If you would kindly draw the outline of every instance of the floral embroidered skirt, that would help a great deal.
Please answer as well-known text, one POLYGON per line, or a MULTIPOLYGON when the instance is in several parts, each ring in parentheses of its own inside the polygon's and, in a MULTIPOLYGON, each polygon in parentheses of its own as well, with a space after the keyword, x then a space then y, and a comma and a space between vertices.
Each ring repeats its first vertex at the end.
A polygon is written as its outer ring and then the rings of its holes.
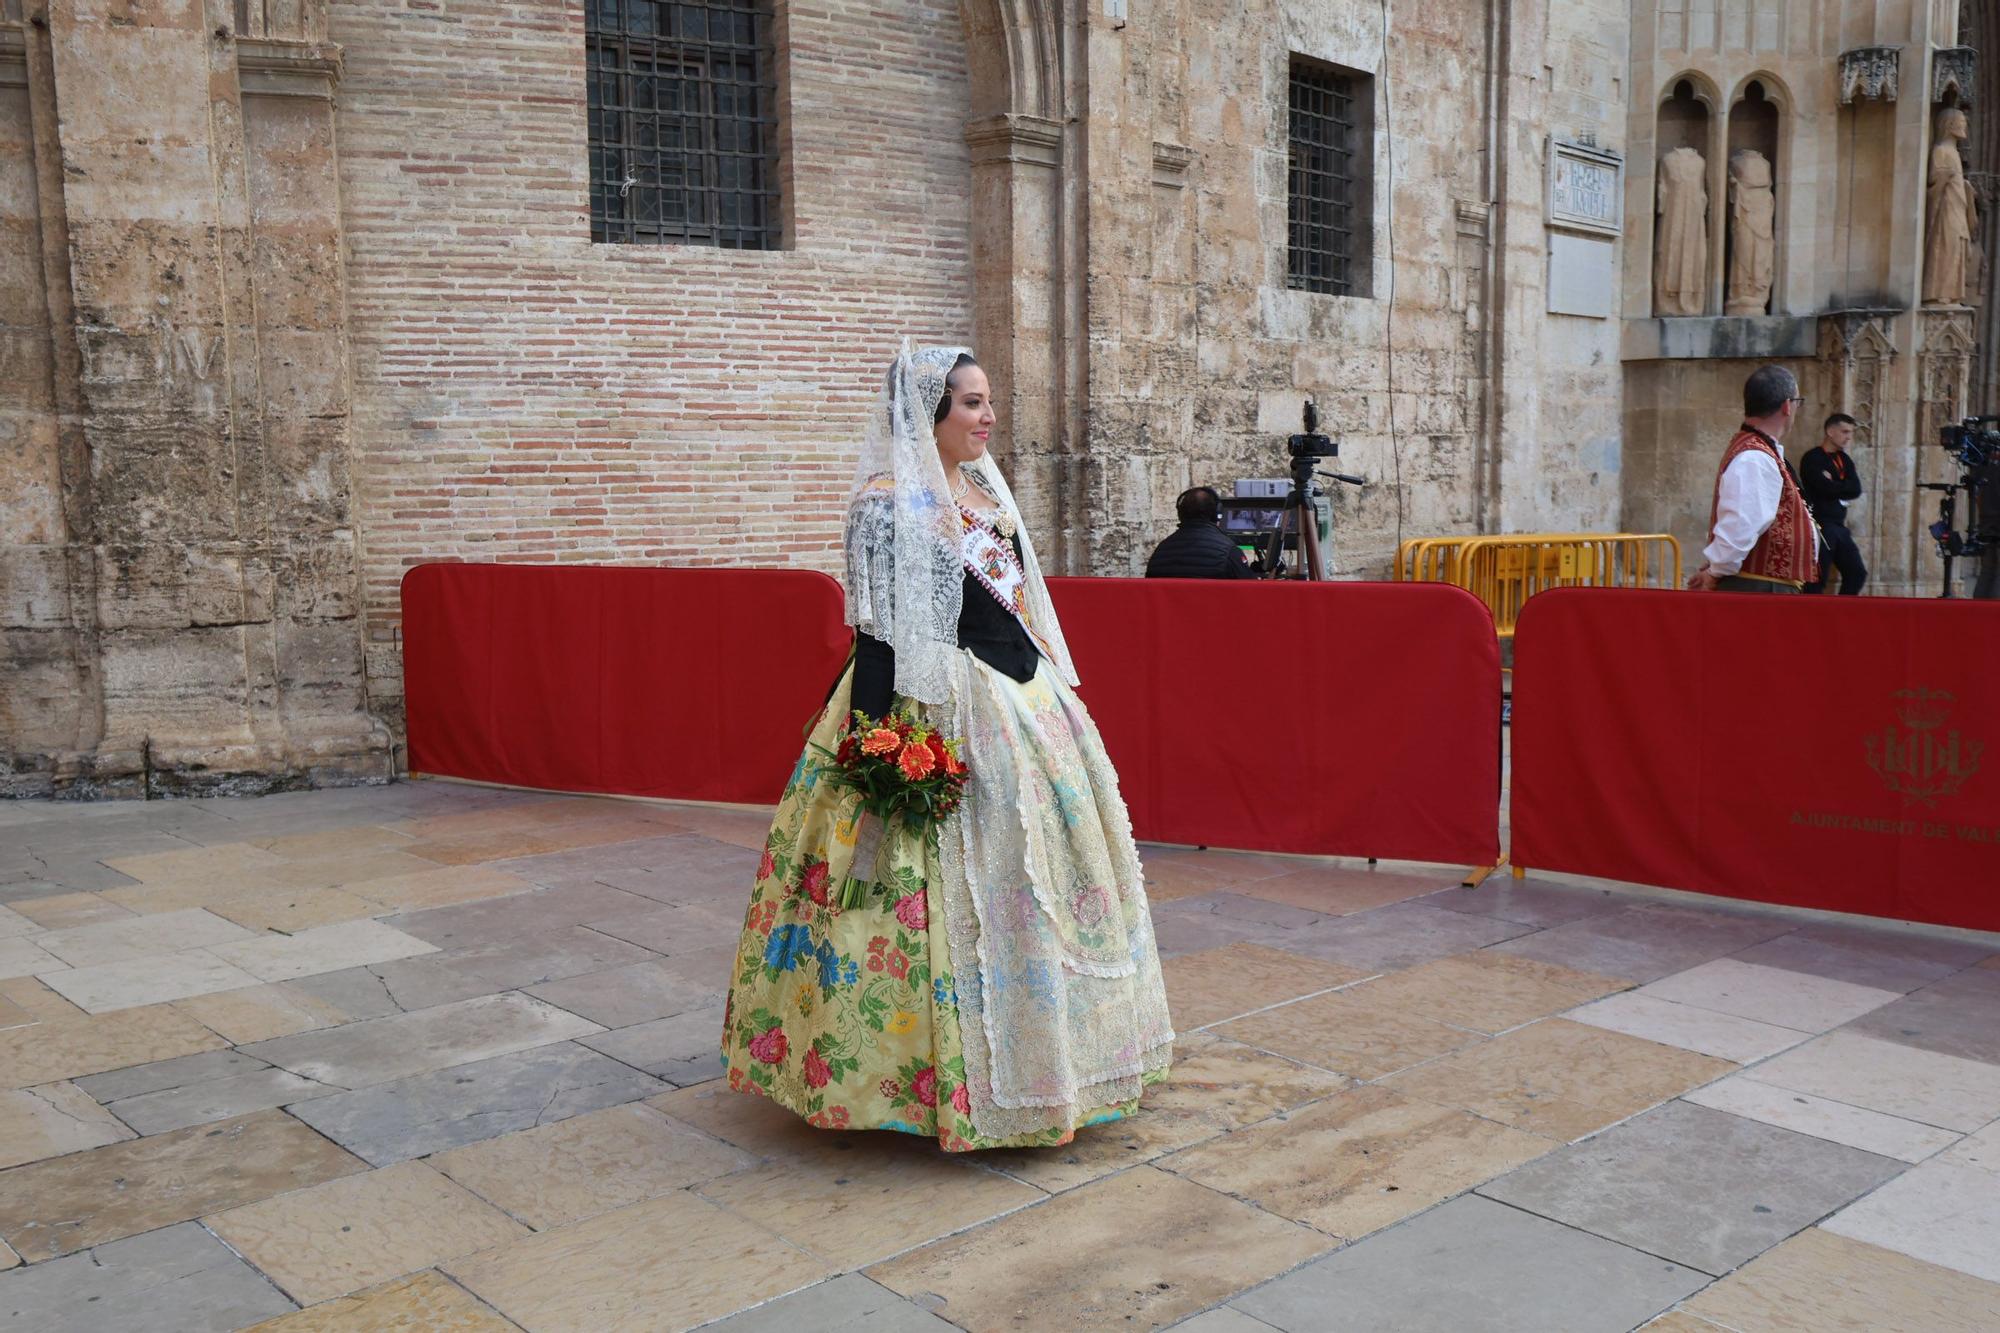
POLYGON ((836 749, 849 711, 851 672, 838 683, 781 798, 753 890, 734 971, 722 1045, 729 1087, 775 1100, 819 1127, 887 1130, 934 1136, 947 1151, 1065 1144, 1081 1126, 1118 1119, 1135 1108, 1141 1088, 1167 1077, 1172 1035, 1136 855, 1109 763, 1081 705, 1045 668, 1024 686, 966 657, 969 689, 954 733, 967 736, 972 778, 964 804, 934 845, 898 824, 886 831, 873 871, 874 888, 861 906, 839 908, 839 887, 853 866, 858 799, 822 776, 820 749, 836 749))

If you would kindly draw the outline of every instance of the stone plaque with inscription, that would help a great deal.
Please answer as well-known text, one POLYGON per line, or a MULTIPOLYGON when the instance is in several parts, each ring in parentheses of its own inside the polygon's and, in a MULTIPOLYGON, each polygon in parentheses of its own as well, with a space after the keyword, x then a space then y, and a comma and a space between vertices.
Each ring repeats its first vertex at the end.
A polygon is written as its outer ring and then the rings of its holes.
POLYGON ((1549 146, 1546 220, 1549 227, 1590 232, 1603 235, 1618 235, 1622 231, 1623 165, 1621 157, 1592 147, 1551 140, 1549 146))

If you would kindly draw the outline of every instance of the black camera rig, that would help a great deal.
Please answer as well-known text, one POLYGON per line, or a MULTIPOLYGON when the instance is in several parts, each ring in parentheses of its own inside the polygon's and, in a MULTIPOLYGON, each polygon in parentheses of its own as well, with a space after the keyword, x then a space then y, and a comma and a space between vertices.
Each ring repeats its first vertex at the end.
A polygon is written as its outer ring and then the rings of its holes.
POLYGON ((1939 443, 1959 467, 1961 475, 1953 482, 1919 483, 1919 489, 1941 492, 1938 520, 1928 527, 1944 563, 1943 597, 1955 596, 1952 568, 1955 559, 1975 557, 1995 542, 1994 528, 2000 516, 1981 512, 2000 500, 2000 415, 1965 417, 1961 422, 1941 428, 1939 443), (1957 522, 1958 493, 1965 492, 1967 499, 1967 523, 1962 531, 1957 522))
POLYGON ((1317 406, 1309 398, 1302 407, 1302 432, 1290 435, 1287 440, 1292 486, 1276 531, 1271 532, 1254 565, 1265 578, 1325 579, 1326 569, 1319 543, 1314 499, 1319 493, 1315 477, 1356 486, 1366 486, 1365 478, 1343 473, 1319 472, 1315 465, 1321 460, 1339 456, 1339 442, 1320 432, 1317 406), (1287 571, 1283 555, 1288 545, 1296 547, 1299 557, 1296 568, 1287 571))

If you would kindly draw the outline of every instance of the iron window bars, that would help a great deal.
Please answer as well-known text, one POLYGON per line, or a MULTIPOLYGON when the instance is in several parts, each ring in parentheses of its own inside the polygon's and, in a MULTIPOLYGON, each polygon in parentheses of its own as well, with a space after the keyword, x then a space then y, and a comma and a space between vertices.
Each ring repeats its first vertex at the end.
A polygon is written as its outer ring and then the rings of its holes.
POLYGON ((782 245, 777 140, 777 98, 772 0, 700 0, 693 4, 658 0, 587 0, 588 136, 592 238, 595 242, 710 245, 723 248, 774 249, 782 245))
POLYGON ((1360 130, 1365 109, 1357 106, 1361 78, 1294 56, 1290 66, 1287 279, 1292 288, 1335 294, 1357 294, 1355 268, 1365 256, 1367 160, 1361 155, 1360 130))

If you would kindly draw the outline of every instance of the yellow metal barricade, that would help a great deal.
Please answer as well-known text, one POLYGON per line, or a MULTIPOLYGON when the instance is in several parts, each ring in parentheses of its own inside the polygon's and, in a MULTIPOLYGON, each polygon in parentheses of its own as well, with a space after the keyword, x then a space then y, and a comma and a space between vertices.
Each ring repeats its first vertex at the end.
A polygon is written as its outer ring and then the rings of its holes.
POLYGON ((1677 540, 1669 534, 1541 534, 1410 539, 1399 546, 1396 577, 1404 581, 1449 582, 1473 592, 1492 612, 1498 634, 1512 636, 1522 606, 1536 593, 1555 587, 1680 587, 1682 554, 1677 540))

